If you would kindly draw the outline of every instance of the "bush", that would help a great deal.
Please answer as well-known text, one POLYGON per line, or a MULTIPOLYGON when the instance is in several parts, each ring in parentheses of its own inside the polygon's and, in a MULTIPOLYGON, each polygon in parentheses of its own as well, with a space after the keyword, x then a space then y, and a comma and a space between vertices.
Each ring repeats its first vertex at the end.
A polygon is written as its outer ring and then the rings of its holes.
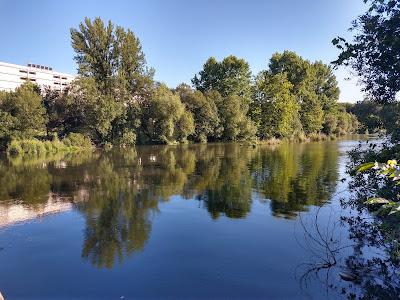
POLYGON ((7 151, 8 154, 14 155, 23 154, 24 152, 19 141, 14 141, 16 140, 12 141, 11 142, 8 146, 7 151))
POLYGON ((7 148, 7 153, 10 155, 21 155, 25 154, 32 155, 39 155, 48 153, 67 152, 71 152, 88 149, 92 149, 92 145, 91 140, 87 138, 80 134, 73 133, 69 135, 62 142, 58 138, 54 138, 53 141, 42 141, 35 139, 16 140, 12 140, 9 144, 7 148))
POLYGON ((75 147, 80 148, 89 149, 93 147, 91 140, 83 135, 79 133, 69 133, 63 140, 64 145, 68 147, 75 147))
POLYGON ((131 147, 135 145, 136 143, 136 135, 134 131, 125 130, 118 142, 118 145, 121 147, 131 147))

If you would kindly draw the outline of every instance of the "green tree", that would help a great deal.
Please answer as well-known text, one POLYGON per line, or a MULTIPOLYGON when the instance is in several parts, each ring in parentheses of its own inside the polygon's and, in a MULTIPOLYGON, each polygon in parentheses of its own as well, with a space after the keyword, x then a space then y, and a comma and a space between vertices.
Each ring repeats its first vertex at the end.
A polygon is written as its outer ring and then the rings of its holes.
POLYGON ((206 142, 210 139, 214 139, 219 137, 220 133, 220 120, 219 120, 217 107, 213 101, 212 97, 207 97, 200 91, 196 91, 192 90, 189 85, 184 84, 180 84, 175 90, 180 96, 181 100, 186 106, 187 110, 191 112, 194 118, 195 130, 194 129, 193 139, 197 142, 206 142))
POLYGON ((299 106, 294 95, 291 93, 292 85, 288 80, 285 73, 281 74, 272 75, 265 71, 263 71, 256 78, 257 97, 255 101, 260 111, 258 123, 259 124, 258 133, 259 137, 263 139, 274 137, 288 137, 292 135, 297 131, 301 131, 302 129, 299 120, 299 106))
POLYGON ((339 91, 335 75, 333 73, 331 68, 319 61, 313 63, 304 59, 292 51, 285 51, 282 53, 275 53, 270 60, 269 67, 270 74, 285 74, 292 85, 292 92, 295 96, 300 106, 300 117, 304 131, 309 134, 318 132, 325 127, 330 134, 329 127, 333 125, 332 121, 337 112, 337 103, 339 95, 339 91), (331 123, 324 125, 324 120, 328 121, 331 123), (326 113, 327 118, 323 118, 326 113))
POLYGON ((89 18, 85 18, 84 22, 80 23, 78 29, 71 28, 72 46, 76 53, 75 59, 78 65, 78 73, 85 77, 94 77, 101 90, 108 92, 112 92, 115 87, 119 88, 123 87, 130 91, 132 96, 141 97, 147 96, 151 90, 153 84, 152 79, 154 71, 146 66, 145 56, 142 50, 141 43, 131 30, 126 30, 119 26, 115 26, 110 20, 106 26, 100 18, 95 18, 92 22, 89 18))
POLYGON ((213 57, 209 58, 204 65, 203 68, 192 80, 194 87, 204 93, 212 90, 216 90, 224 97, 231 95, 235 95, 241 98, 243 103, 241 104, 246 111, 251 100, 251 87, 252 81, 250 68, 248 63, 244 60, 231 55, 232 56, 225 57, 220 63, 213 57))
POLYGON ((169 88, 162 84, 158 86, 148 104, 144 109, 143 114, 143 123, 146 136, 149 142, 158 143, 164 143, 169 144, 177 142, 185 142, 188 136, 194 133, 194 123, 192 114, 186 110, 185 105, 182 103, 178 94, 172 92, 169 88))
POLYGON ((226 97, 222 97, 220 93, 216 91, 211 91, 206 93, 206 97, 210 99, 217 105, 218 111, 221 127, 222 128, 221 139, 227 141, 248 140, 254 138, 257 130, 254 124, 248 117, 246 114, 247 111, 244 111, 241 106, 242 102, 242 98, 238 96, 233 94, 226 97))
POLYGON ((7 93, 2 96, 2 100, 0 104, 0 112, 2 115, 1 122, 2 134, 5 139, 17 138, 31 138, 39 135, 43 135, 46 131, 47 116, 38 87, 32 84, 28 83, 22 85, 12 92, 7 93))
POLYGON ((84 21, 80 24, 78 29, 71 29, 72 45, 76 53, 75 59, 78 65, 78 71, 81 76, 93 78, 102 97, 96 108, 97 114, 100 118, 97 132, 100 136, 100 141, 112 141, 117 144, 124 145, 132 145, 136 142, 137 131, 140 127, 141 113, 141 108, 144 102, 148 101, 152 96, 154 85, 153 78, 154 70, 147 67, 146 61, 140 41, 131 30, 116 26, 110 21, 106 26, 100 18, 96 18, 92 21, 86 17, 84 21))
POLYGON ((106 142, 111 142, 112 138, 113 121, 124 113, 124 107, 123 103, 117 101, 110 95, 104 95, 98 87, 94 78, 89 77, 87 78, 79 78, 73 82, 66 96, 66 119, 65 124, 66 132, 80 132, 89 137, 97 143, 102 144, 106 142))
POLYGON ((323 120, 324 114, 321 103, 318 98, 316 94, 306 89, 300 91, 298 95, 300 102, 301 109, 300 110, 300 117, 304 132, 307 134, 318 133, 323 127, 323 120))
POLYGON ((350 108, 350 112, 356 115, 361 124, 363 129, 368 131, 369 133, 373 133, 378 131, 384 129, 383 108, 382 104, 375 102, 376 101, 365 99, 367 100, 357 102, 354 106, 350 108))

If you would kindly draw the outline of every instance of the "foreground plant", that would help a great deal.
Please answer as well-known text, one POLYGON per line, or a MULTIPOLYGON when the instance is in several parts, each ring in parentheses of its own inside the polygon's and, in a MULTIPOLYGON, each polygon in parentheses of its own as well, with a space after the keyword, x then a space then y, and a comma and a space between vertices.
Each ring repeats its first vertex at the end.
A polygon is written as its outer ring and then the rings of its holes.
MULTIPOLYGON (((386 177, 396 182, 395 185, 400 185, 400 166, 396 160, 389 160, 385 163, 371 162, 365 163, 361 165, 357 168, 357 172, 361 173, 371 169, 376 170, 377 175, 386 177)), ((376 213, 383 216, 396 214, 400 212, 400 203, 396 201, 391 201, 385 198, 379 197, 373 197, 364 202, 364 204, 368 205, 370 209, 375 210, 377 207, 376 213)), ((399 199, 400 197, 400 193, 395 196, 399 199)))

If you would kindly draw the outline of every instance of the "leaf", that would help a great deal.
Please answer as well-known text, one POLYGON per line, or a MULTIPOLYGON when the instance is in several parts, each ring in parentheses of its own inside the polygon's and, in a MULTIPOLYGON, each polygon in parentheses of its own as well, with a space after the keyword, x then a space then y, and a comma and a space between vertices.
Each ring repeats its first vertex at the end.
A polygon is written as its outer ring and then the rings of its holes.
POLYGON ((364 202, 364 204, 370 205, 381 204, 388 204, 390 203, 389 200, 388 200, 384 198, 378 197, 373 197, 375 198, 371 198, 364 202))
POLYGON ((357 167, 356 171, 359 172, 363 172, 373 168, 375 166, 375 162, 370 162, 362 164, 361 165, 357 167))
POLYGON ((388 215, 393 215, 391 214, 399 213, 400 211, 400 205, 397 205, 397 207, 393 208, 389 213, 388 215))
POLYGON ((400 180, 400 170, 395 170, 393 174, 393 180, 395 181, 400 180))

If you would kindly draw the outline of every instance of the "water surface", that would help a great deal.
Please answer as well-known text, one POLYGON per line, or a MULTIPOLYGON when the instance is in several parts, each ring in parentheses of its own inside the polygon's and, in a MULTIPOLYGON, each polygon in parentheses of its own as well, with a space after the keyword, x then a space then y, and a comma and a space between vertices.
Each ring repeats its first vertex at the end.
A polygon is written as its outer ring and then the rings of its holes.
MULTIPOLYGON (((310 250, 302 245, 302 234, 298 232, 299 216, 312 216, 320 206, 322 222, 329 222, 332 210, 339 210, 338 194, 344 186, 339 180, 343 177, 346 160, 346 151, 358 144, 354 139, 324 142, 252 147, 240 144, 220 144, 177 146, 145 146, 127 150, 52 157, 1 159, 0 164, 0 289, 7 299, 103 299, 164 298, 218 298, 321 299, 327 296, 325 287, 317 280, 311 279, 305 287, 298 272, 299 267, 310 258, 310 250)), ((332 293, 329 298, 340 298, 340 294, 332 293)))

